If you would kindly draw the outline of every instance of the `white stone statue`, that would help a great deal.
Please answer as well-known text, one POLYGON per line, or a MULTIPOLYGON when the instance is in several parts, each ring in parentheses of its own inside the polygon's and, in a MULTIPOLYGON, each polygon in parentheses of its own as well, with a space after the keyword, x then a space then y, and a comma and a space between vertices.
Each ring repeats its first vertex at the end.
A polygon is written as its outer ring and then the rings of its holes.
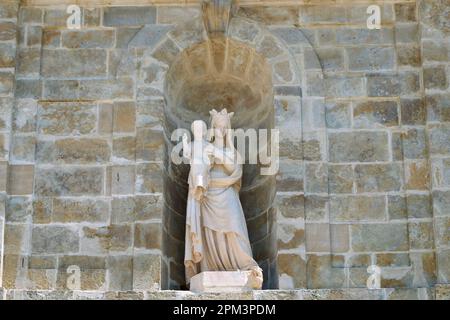
POLYGON ((206 271, 245 271, 248 276, 248 282, 245 286, 255 289, 261 289, 263 278, 261 269, 253 258, 244 214, 239 197, 242 174, 242 166, 238 160, 240 156, 234 147, 232 137, 230 133, 231 125, 230 120, 234 113, 229 113, 224 108, 220 113, 215 110, 210 111, 211 117, 211 126, 208 137, 211 143, 205 139, 207 130, 206 125, 203 121, 193 121, 192 128, 194 139, 190 144, 187 140, 187 136, 183 136, 183 155, 189 159, 191 167, 188 180, 189 190, 187 205, 186 224, 185 258, 186 282, 190 283, 192 277, 206 271))

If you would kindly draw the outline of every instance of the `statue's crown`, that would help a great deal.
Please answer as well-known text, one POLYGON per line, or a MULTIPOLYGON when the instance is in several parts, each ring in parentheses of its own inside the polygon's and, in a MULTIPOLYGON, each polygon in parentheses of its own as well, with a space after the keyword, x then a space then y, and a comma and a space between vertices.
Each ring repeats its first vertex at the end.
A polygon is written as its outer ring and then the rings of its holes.
POLYGON ((230 120, 233 117, 234 113, 235 112, 232 112, 228 113, 226 108, 224 108, 219 112, 214 109, 213 108, 210 112, 210 116, 211 114, 212 118, 219 117, 228 117, 230 120))

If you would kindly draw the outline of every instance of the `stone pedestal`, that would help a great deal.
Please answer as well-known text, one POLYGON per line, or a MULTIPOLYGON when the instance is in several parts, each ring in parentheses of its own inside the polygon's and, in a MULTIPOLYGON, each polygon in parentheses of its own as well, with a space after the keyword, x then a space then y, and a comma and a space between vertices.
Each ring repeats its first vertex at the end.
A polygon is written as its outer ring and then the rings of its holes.
POLYGON ((205 271, 207 272, 202 272, 191 278, 190 287, 190 291, 198 293, 207 292, 245 292, 254 289, 254 278, 251 273, 251 271, 205 271))

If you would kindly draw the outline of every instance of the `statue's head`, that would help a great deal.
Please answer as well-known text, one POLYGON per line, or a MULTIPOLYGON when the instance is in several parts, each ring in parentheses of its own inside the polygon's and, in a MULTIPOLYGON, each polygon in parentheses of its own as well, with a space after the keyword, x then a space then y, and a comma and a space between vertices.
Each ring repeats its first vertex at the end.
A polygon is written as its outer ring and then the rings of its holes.
POLYGON ((214 136, 223 138, 226 134, 226 130, 231 129, 231 118, 233 117, 234 113, 235 112, 228 113, 226 107, 219 112, 214 109, 210 111, 211 119, 211 128, 214 132, 212 133, 214 136))

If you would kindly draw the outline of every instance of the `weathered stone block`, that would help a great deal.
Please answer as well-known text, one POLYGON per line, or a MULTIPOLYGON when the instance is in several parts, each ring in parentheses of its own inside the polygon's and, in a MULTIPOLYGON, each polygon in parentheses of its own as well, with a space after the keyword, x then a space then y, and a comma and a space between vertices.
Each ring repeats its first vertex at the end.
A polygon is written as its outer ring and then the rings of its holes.
POLYGON ((307 287, 306 280, 306 264, 304 259, 300 255, 287 253, 280 253, 277 260, 278 264, 279 282, 280 288, 286 289, 303 288, 307 287))
POLYGON ((37 105, 36 101, 29 99, 16 99, 16 105, 13 111, 13 120, 12 127, 15 132, 36 132, 36 115, 37 105))
POLYGON ((183 7, 161 6, 157 6, 157 24, 174 24, 182 22, 187 22, 192 19, 200 16, 200 8, 196 7, 183 7))
POLYGON ((298 23, 299 11, 299 7, 295 6, 282 6, 278 7, 266 6, 258 6, 256 7, 240 7, 238 13, 243 16, 253 20, 267 24, 274 25, 279 24, 288 25, 292 25, 298 23))
POLYGON ((104 9, 103 22, 104 26, 137 26, 149 24, 154 24, 156 21, 156 7, 134 7, 128 6, 126 7, 109 7, 104 9))
MULTIPOLYGON (((433 222, 410 222, 408 225, 409 236, 410 248, 414 250, 415 249, 432 249, 434 244, 433 229, 433 222)), ((447 227, 447 229, 450 225, 450 223, 447 227)))
POLYGON ((3 95, 10 95, 12 92, 13 87, 14 83, 14 77, 13 73, 9 72, 0 72, 0 94, 3 95))
POLYGON ((0 41, 14 40, 16 36, 16 24, 12 22, 0 22, 0 41))
POLYGON ((44 25, 58 27, 67 26, 67 19, 69 16, 65 9, 59 8, 60 9, 46 8, 44 10, 44 25))
POLYGON ((330 225, 326 223, 307 223, 305 226, 305 230, 306 238, 305 242, 306 246, 306 252, 331 252, 330 231, 330 225))
POLYGON ((280 163, 280 168, 278 173, 276 177, 277 183, 277 190, 282 191, 301 191, 304 189, 303 184, 303 166, 300 161, 292 160, 281 160, 280 163))
POLYGON ((108 72, 110 77, 115 78, 125 76, 132 76, 136 74, 137 70, 137 63, 135 54, 133 49, 116 50, 110 51, 109 55, 108 72))
POLYGON ((367 80, 367 92, 368 96, 373 97, 383 97, 404 95, 416 93, 420 90, 420 81, 419 74, 414 71, 406 71, 404 72, 400 72, 396 75, 382 74, 378 74, 368 75, 367 80))
POLYGON ((347 48, 346 51, 348 57, 349 65, 349 69, 352 71, 369 71, 388 70, 392 70, 395 65, 395 52, 393 47, 370 47, 366 48, 362 47, 356 48, 347 48))
POLYGON ((61 32, 60 30, 50 29, 43 29, 42 38, 42 46, 45 48, 59 48, 61 41, 61 32))
POLYGON ((407 44, 409 45, 398 45, 397 48, 397 61, 400 66, 405 66, 420 67, 422 63, 421 51, 419 46, 415 44, 411 45, 407 44))
POLYGON ((351 193, 353 189, 354 172, 353 171, 352 166, 348 165, 328 165, 328 187, 330 193, 351 193))
POLYGON ((438 66, 436 67, 425 67, 423 71, 423 78, 424 84, 426 89, 439 89, 444 90, 448 87, 448 83, 445 66, 438 66))
POLYGON ((92 48, 112 48, 114 44, 115 37, 114 30, 107 29, 109 30, 67 30, 62 33, 62 46, 66 48, 76 49, 81 48, 85 49, 92 48))
POLYGON ((97 256, 67 255, 59 258, 57 285, 58 288, 67 290, 68 277, 71 274, 66 271, 71 266, 78 266, 80 269, 81 283, 80 290, 104 290, 105 286, 106 266, 105 257, 97 256))
POLYGON ((50 163, 55 164, 59 163, 74 164, 98 164, 108 162, 110 158, 110 148, 106 140, 100 139, 64 139, 53 141, 39 141, 37 145, 37 161, 41 163, 50 163))
POLYGON ((432 128, 430 131, 430 152, 436 155, 440 154, 443 155, 448 155, 450 152, 450 145, 448 142, 450 139, 450 127, 442 126, 437 126, 439 127, 432 128))
POLYGON ((365 132, 361 131, 359 132, 352 132, 330 133, 329 136, 329 153, 331 162, 355 162, 378 161, 388 161, 388 147, 387 134, 383 132, 365 132))
POLYGON ((346 8, 342 6, 333 6, 328 9, 330 10, 323 10, 322 6, 316 5, 305 5, 300 7, 299 11, 300 13, 299 19, 301 24, 329 24, 342 23, 347 21, 346 8))
POLYGON ((34 162, 35 158, 35 148, 36 140, 34 136, 21 136, 16 135, 13 138, 11 153, 11 158, 16 161, 34 162))
POLYGON ((401 99, 400 103, 401 107, 401 114, 402 124, 409 125, 421 125, 425 124, 426 120, 426 112, 425 103, 423 99, 401 99))
POLYGON ((297 45, 308 46, 310 43, 310 38, 306 35, 307 31, 305 30, 300 29, 296 27, 277 27, 271 29, 271 32, 281 39, 288 45, 297 45))
POLYGON ((33 210, 31 199, 28 197, 21 197, 13 196, 7 200, 5 220, 6 222, 23 223, 31 222, 31 218, 33 210))
POLYGON ((438 41, 432 40, 422 40, 423 46, 422 54, 423 58, 425 61, 436 62, 446 62, 448 61, 449 53, 449 49, 446 47, 441 45, 438 41))
POLYGON ((437 257, 438 257, 437 261, 438 273, 438 282, 444 283, 449 281, 450 277, 450 271, 448 267, 448 266, 450 262, 450 250, 448 249, 439 249, 437 253, 437 257))
POLYGON ((111 194, 134 194, 135 186, 135 166, 111 166, 111 194))
MULTIPOLYGON (((439 217, 435 219, 435 224, 434 222, 435 228, 435 239, 436 247, 445 247, 449 245, 450 243, 450 218, 448 217, 439 217)), ((431 238, 432 231, 430 228, 429 232, 431 233, 430 236, 431 238)))
POLYGON ((40 99, 42 90, 42 83, 40 80, 28 79, 19 79, 17 80, 16 81, 16 87, 15 94, 17 98, 25 98, 40 99))
POLYGON ((36 195, 47 196, 70 196, 93 195, 100 195, 103 190, 103 168, 55 168, 57 167, 49 169, 40 169, 36 171, 35 192, 36 195))
POLYGON ((159 125, 163 122, 163 118, 164 100, 159 100, 139 101, 137 104, 137 127, 154 127, 159 125))
POLYGON ((407 200, 408 217, 413 218, 431 218, 432 214, 432 203, 431 199, 429 195, 411 194, 407 195, 406 202, 407 200))
POLYGON ((356 104, 353 111, 353 120, 355 128, 373 128, 387 126, 397 126, 399 121, 398 112, 398 107, 396 101, 368 101, 356 104))
POLYGON ((179 53, 181 51, 178 47, 173 41, 168 38, 162 43, 153 51, 152 56, 156 59, 166 64, 167 65, 171 65, 171 64, 179 53))
POLYGON ((428 121, 437 121, 442 120, 440 121, 450 122, 450 95, 444 94, 438 94, 434 95, 426 95, 425 102, 427 110, 427 117, 428 121))
POLYGON ((278 249, 295 249, 301 247, 305 242, 305 231, 303 226, 298 226, 291 224, 279 223, 277 224, 278 228, 277 230, 278 242, 278 249))
POLYGON ((377 265, 381 267, 406 267, 410 265, 410 263, 409 254, 405 253, 379 253, 381 254, 376 254, 376 265, 377 265))
POLYGON ((421 160, 422 161, 407 162, 405 170, 406 184, 406 188, 409 190, 428 190, 430 183, 430 172, 428 164, 427 166, 427 161, 421 160))
POLYGON ((14 223, 10 224, 5 222, 4 229, 4 254, 12 254, 14 255, 19 254, 24 255, 29 254, 29 250, 30 248, 28 239, 30 235, 29 230, 26 226, 26 224, 22 224, 14 223))
POLYGON ((435 190, 437 191, 433 191, 433 212, 435 216, 445 216, 450 215, 450 191, 441 191, 435 190))
POLYGON ((355 165, 355 179, 357 190, 357 192, 375 192, 398 191, 402 188, 402 166, 395 164, 370 164, 366 165, 355 165))
POLYGON ((157 223, 136 223, 134 233, 134 244, 136 248, 155 249, 161 249, 161 224, 157 223))
POLYGON ((136 221, 140 221, 156 219, 161 219, 162 215, 163 200, 161 195, 137 195, 135 198, 135 217, 136 221))
POLYGON ((100 26, 101 16, 101 8, 82 8, 83 12, 83 25, 88 27, 93 26, 100 26))
POLYGON ((419 29, 419 25, 416 23, 412 23, 408 24, 397 24, 395 27, 395 39, 397 43, 407 43, 412 42, 417 43, 420 33, 419 29))
POLYGON ((108 227, 109 242, 107 248, 111 251, 126 251, 132 247, 133 240, 132 235, 132 225, 128 224, 113 224, 108 227))
POLYGON ((331 102, 326 104, 326 120, 327 128, 337 129, 340 128, 349 128, 351 125, 351 109, 349 103, 345 102, 331 102))
POLYGON ((163 159, 164 135, 161 130, 156 130, 144 128, 145 129, 138 129, 136 137, 136 159, 144 161, 162 161, 163 159))
POLYGON ((172 28, 172 26, 166 25, 147 25, 141 29, 132 37, 128 43, 128 48, 152 48, 156 46, 161 40, 172 28))
POLYGON ((73 227, 65 226, 34 226, 32 232, 32 254, 52 254, 65 253, 65 254, 78 252, 79 248, 79 237, 78 230, 73 227))
POLYGON ((285 195, 277 194, 276 201, 278 211, 283 217, 288 218, 304 219, 305 212, 304 195, 285 195))
POLYGON ((426 133, 424 129, 419 128, 417 129, 411 129, 405 132, 392 134, 392 141, 393 155, 396 160, 411 159, 425 159, 428 155, 428 149, 427 138, 426 133))
MULTIPOLYGON (((344 28, 335 29, 335 33, 331 33, 337 44, 342 45, 380 44, 392 43, 394 41, 389 41, 390 39, 392 30, 386 27, 381 29, 377 31, 364 28, 344 28)), ((329 36, 326 34, 327 38, 329 36)), ((326 43, 323 44, 326 45, 326 43)))
POLYGON ((52 199, 50 198, 35 198, 33 201, 33 223, 36 224, 46 224, 51 222, 52 216, 52 199))
POLYGON ((28 26, 27 29, 27 46, 40 46, 42 43, 42 27, 40 26, 28 26))
POLYGON ((113 143, 113 160, 116 161, 124 161, 122 160, 130 161, 134 161, 136 157, 136 138, 133 136, 124 136, 126 137, 122 137, 114 138, 113 143))
POLYGON ((3 52, 0 56, 0 68, 8 68, 15 67, 16 46, 14 44, 6 43, 0 43, 0 52, 3 52))
POLYGON ((152 163, 146 164, 141 164, 137 166, 136 171, 136 191, 140 193, 149 193, 162 192, 162 167, 160 164, 152 163))
POLYGON ((7 185, 8 179, 8 162, 6 161, 0 161, 0 192, 6 192, 7 185))
POLYGON ((351 225, 352 247, 354 251, 401 251, 408 250, 409 246, 408 240, 407 225, 403 223, 388 224, 369 224, 351 225))
POLYGON ((102 77, 106 76, 107 68, 107 55, 106 50, 100 49, 84 49, 62 50, 43 49, 41 62, 42 66, 41 71, 42 76, 60 79, 68 78, 91 77, 102 77))
POLYGON ((365 84, 365 79, 360 76, 339 75, 335 76, 330 76, 325 79, 326 91, 326 95, 332 97, 358 97, 365 96, 366 89, 365 84))
POLYGON ((414 3, 395 3, 394 6, 395 14, 395 18, 397 22, 411 22, 416 21, 416 4, 414 3))
POLYGON ((156 290, 160 288, 160 273, 161 265, 160 261, 161 259, 160 255, 154 254, 142 254, 133 256, 133 290, 156 290))
POLYGON ((308 54, 317 54, 323 71, 342 71, 344 68, 344 53, 343 49, 330 49, 318 49, 314 51, 308 51, 310 50, 305 51, 305 55, 308 54))
POLYGON ((2 158, 2 160, 7 158, 8 150, 8 145, 7 136, 3 134, 0 134, 0 158, 2 158))
POLYGON ((52 207, 53 207, 52 221, 55 222, 65 223, 78 222, 107 222, 109 214, 109 204, 104 200, 97 200, 91 199, 81 200, 66 198, 54 198, 52 207))
POLYGON ((76 80, 48 80, 43 82, 43 91, 42 98, 50 100, 77 100, 79 95, 79 82, 76 80))
POLYGON ((306 268, 307 272, 307 288, 339 288, 343 286, 345 279, 345 273, 344 268, 332 268, 331 262, 330 255, 315 255, 312 254, 308 255, 306 268))
POLYGON ((316 164, 317 163, 312 164, 306 163, 305 166, 305 191, 309 193, 328 193, 328 170, 327 165, 322 163, 316 164))
POLYGON ((331 197, 330 202, 330 220, 336 222, 368 221, 385 221, 385 200, 384 196, 368 196, 362 195, 360 196, 354 195, 342 196, 331 197))
POLYGON ((135 197, 114 197, 111 203, 111 222, 114 223, 135 222, 135 197))
POLYGON ((394 195, 395 196, 388 196, 388 208, 389 218, 390 220, 397 219, 403 219, 407 218, 407 209, 406 198, 402 196, 398 196, 394 195))
POLYGON ((8 194, 13 195, 17 195, 32 194, 33 192, 34 169, 34 165, 10 165, 8 169, 8 194))
POLYGON ((96 129, 96 117, 97 109, 94 105, 87 103, 78 103, 68 102, 66 103, 43 103, 39 104, 39 114, 38 129, 39 133, 53 135, 90 134, 96 129))
POLYGON ((0 19, 13 19, 17 17, 18 7, 18 3, 14 1, 7 1, 1 4, 0 5, 0 19))
POLYGON ((122 77, 117 79, 101 80, 80 80, 80 91, 79 95, 80 99, 95 100, 101 100, 124 99, 132 99, 134 96, 134 83, 132 78, 122 77))

